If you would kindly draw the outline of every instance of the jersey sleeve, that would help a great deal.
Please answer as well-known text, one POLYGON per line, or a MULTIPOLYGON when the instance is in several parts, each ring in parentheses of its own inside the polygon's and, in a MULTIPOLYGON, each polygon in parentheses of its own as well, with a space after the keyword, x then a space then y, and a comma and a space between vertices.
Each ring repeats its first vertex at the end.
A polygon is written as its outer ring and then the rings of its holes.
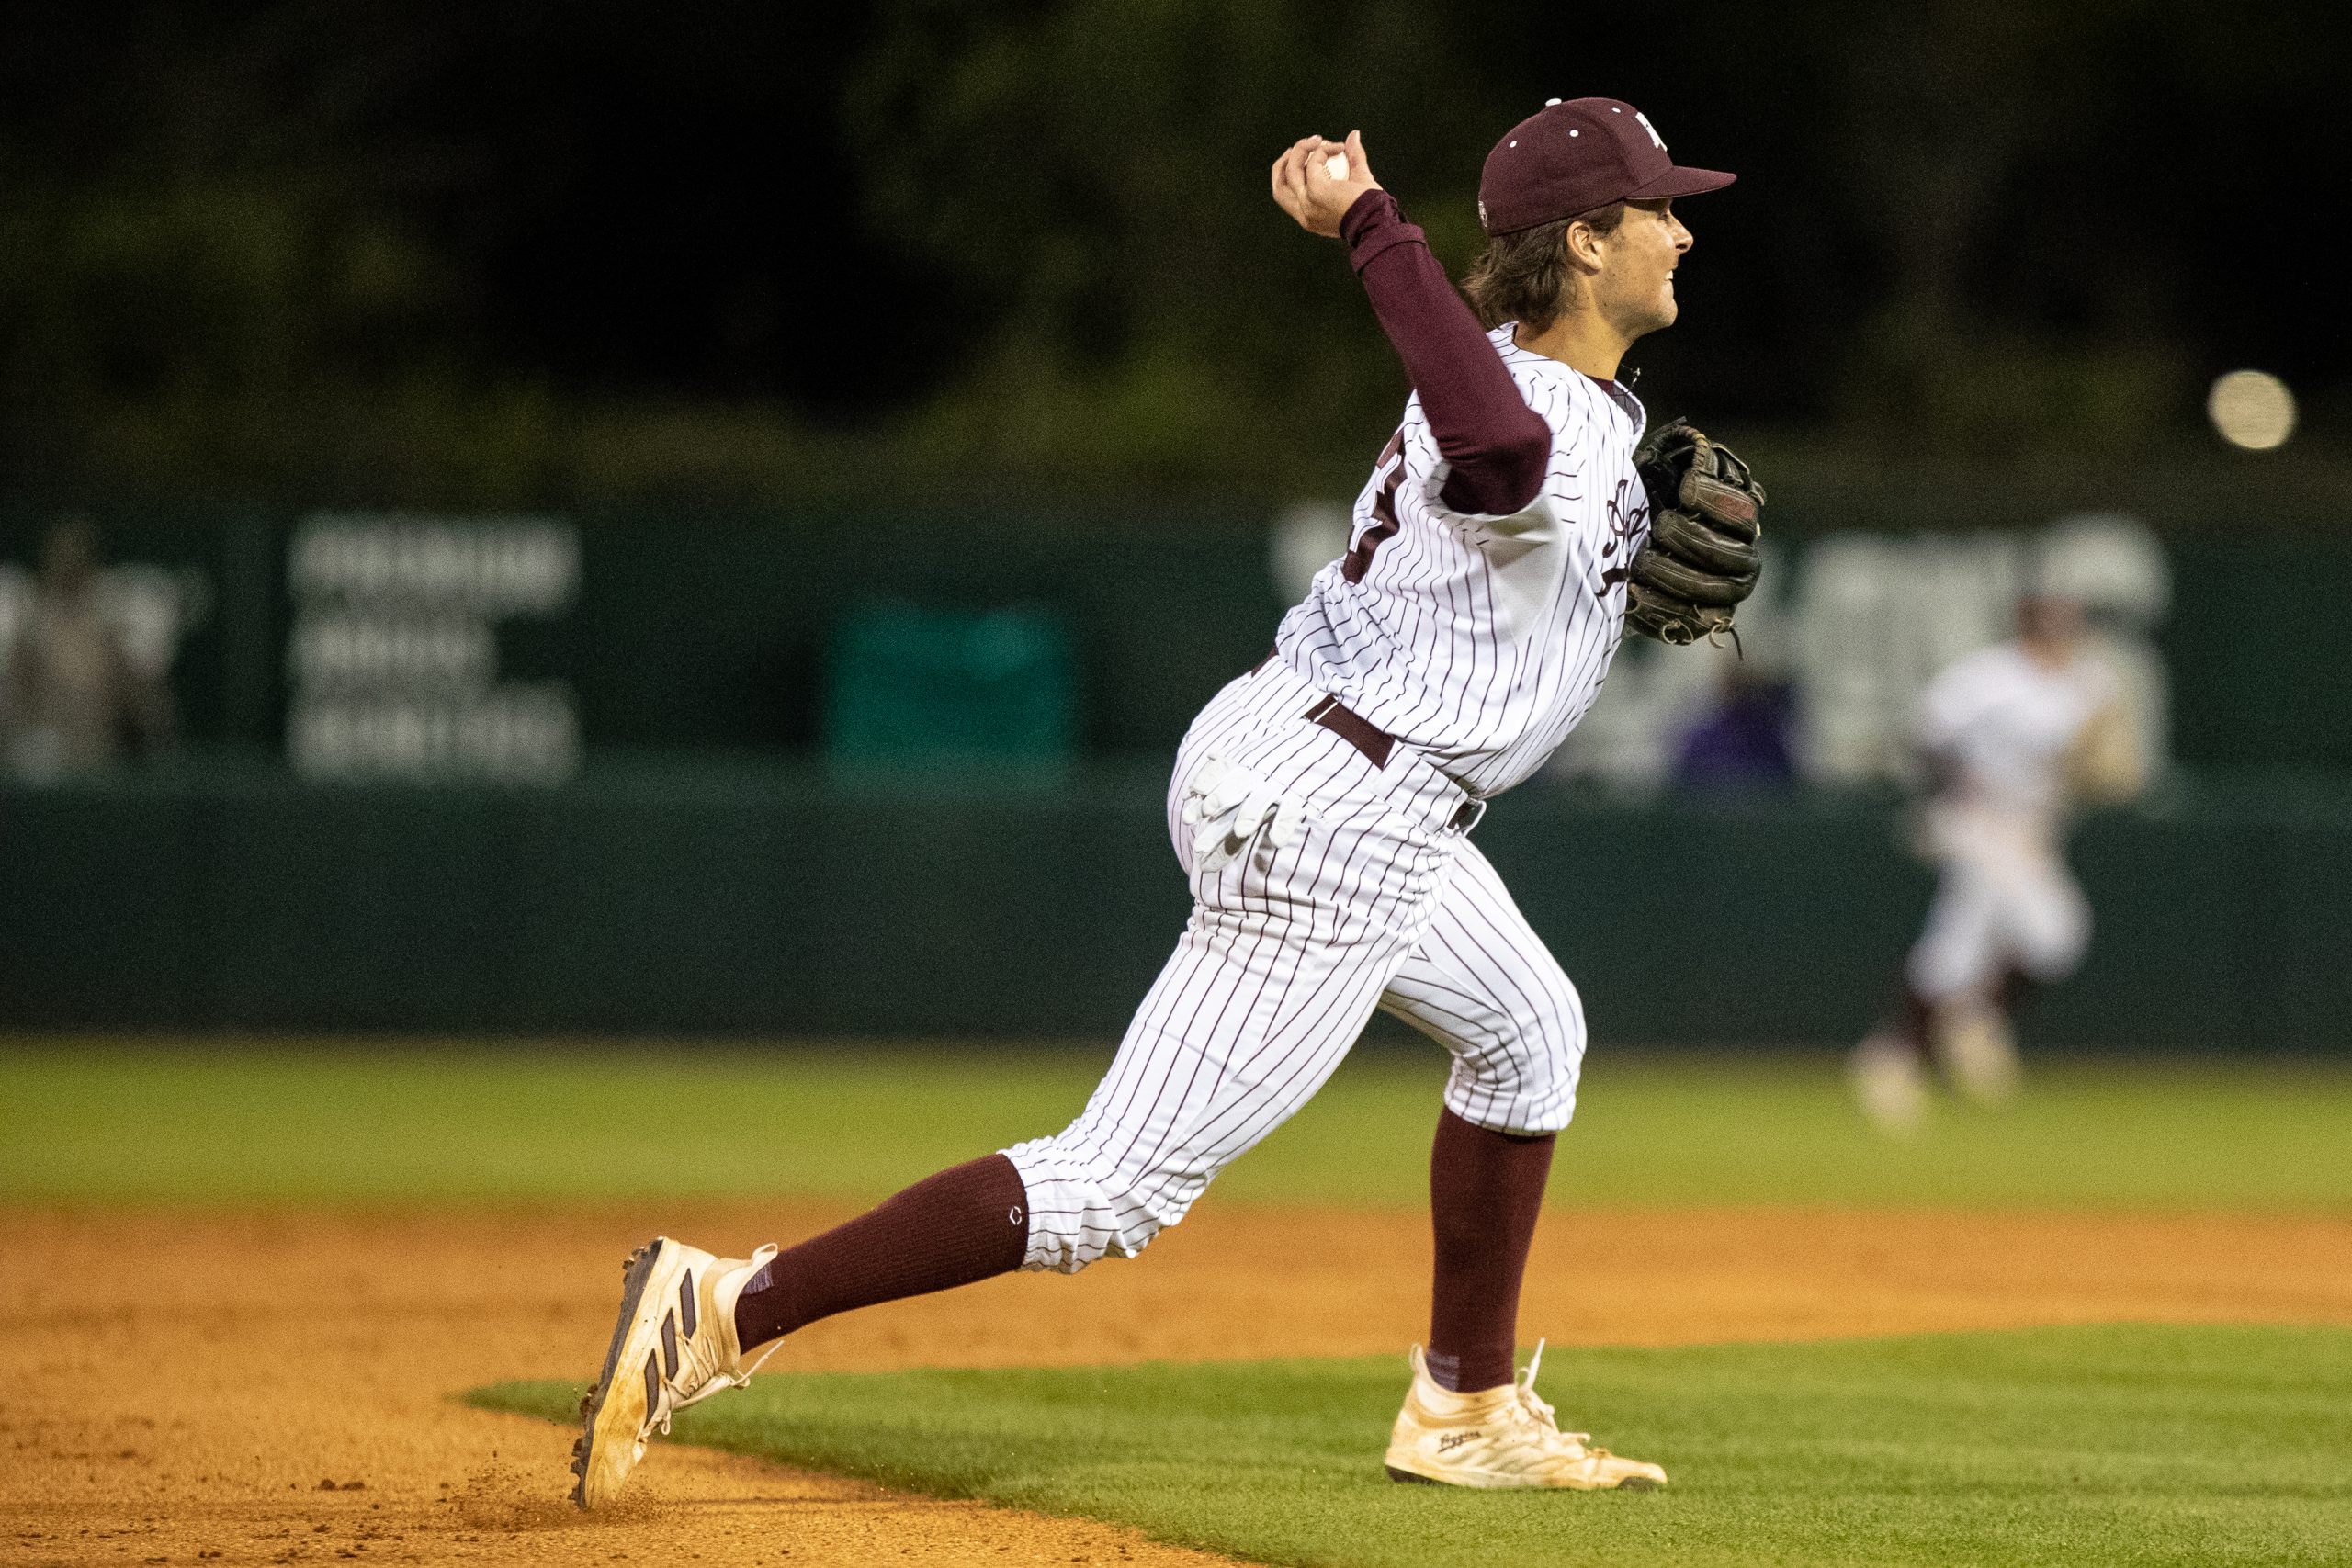
POLYGON ((1451 483, 1454 470, 1439 447, 1417 399, 1407 410, 1405 483, 1410 486, 1421 511, 1476 547, 1487 547, 1502 541, 1546 542, 1559 536, 1552 498, 1543 486, 1524 504, 1507 512, 1484 512, 1453 503, 1462 499, 1451 483))
POLYGON ((1506 514, 1466 512, 1447 504, 1447 465, 1417 404, 1408 404, 1403 439, 1402 483, 1411 488, 1405 510, 1445 529, 1480 554, 1490 571, 1489 583, 1502 632, 1516 638, 1539 623, 1543 607, 1554 598, 1567 556, 1559 547, 1567 531, 1547 485, 1516 511, 1506 514))
POLYGON ((1468 515, 1506 517, 1519 513, 1541 494, 1551 452, 1551 428, 1527 403, 1510 371, 1427 246, 1422 230, 1408 222, 1385 191, 1373 189, 1358 198, 1342 220, 1341 233, 1374 310, 1413 383, 1446 469, 1439 480, 1448 508, 1468 515))
POLYGON ((1485 511, 1467 504, 1452 483, 1453 467, 1432 443, 1430 451, 1430 464, 1420 494, 1430 513, 1469 540, 1490 550, 1501 543, 1532 546, 1559 541, 1581 524, 1577 517, 1561 514, 1557 489, 1576 490, 1575 476, 1592 458, 1588 449, 1590 432, 1576 401, 1556 388, 1539 384, 1525 388, 1521 402, 1545 429, 1545 466, 1535 491, 1524 502, 1508 511, 1485 511))

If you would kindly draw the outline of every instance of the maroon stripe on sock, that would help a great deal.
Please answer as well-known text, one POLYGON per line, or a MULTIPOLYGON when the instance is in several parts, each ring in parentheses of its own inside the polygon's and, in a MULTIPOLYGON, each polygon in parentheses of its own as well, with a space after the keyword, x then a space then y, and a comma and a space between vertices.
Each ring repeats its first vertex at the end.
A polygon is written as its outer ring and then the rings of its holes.
POLYGON ((1028 1228, 1026 1191, 1015 1167, 1000 1154, 928 1177, 856 1218, 779 1254, 746 1287, 735 1306, 739 1344, 746 1350, 822 1318, 851 1309, 956 1287, 1018 1269, 1026 1253, 1028 1228))
POLYGON ((1555 1135, 1519 1136, 1482 1130, 1448 1110, 1442 1112, 1431 1153, 1430 1190, 1434 1261, 1429 1356, 1433 1376, 1460 1393, 1508 1384, 1513 1379, 1517 1316, 1521 1283, 1555 1147, 1555 1135))

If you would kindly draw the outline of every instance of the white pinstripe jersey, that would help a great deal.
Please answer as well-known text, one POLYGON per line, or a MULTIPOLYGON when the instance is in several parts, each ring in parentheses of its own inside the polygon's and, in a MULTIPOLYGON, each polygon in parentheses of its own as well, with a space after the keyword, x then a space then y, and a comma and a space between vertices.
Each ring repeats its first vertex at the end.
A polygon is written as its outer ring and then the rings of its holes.
POLYGON ((1276 638, 1280 656, 1308 682, 1428 757, 1475 795, 1491 796, 1532 774, 1573 728, 1597 697, 1623 630, 1625 565, 1646 536, 1649 505, 1632 460, 1645 420, 1632 394, 1515 344, 1510 324, 1488 334, 1529 404, 1555 434, 1544 486, 1524 510, 1505 517, 1452 513, 1438 497, 1447 473, 1416 393, 1355 504, 1350 554, 1318 572, 1305 600, 1285 616, 1276 638))

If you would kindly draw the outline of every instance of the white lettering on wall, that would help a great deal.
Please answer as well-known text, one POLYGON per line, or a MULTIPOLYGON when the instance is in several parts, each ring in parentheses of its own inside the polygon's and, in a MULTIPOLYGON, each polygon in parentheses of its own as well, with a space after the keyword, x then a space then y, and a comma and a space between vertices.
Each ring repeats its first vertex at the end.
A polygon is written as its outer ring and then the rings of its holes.
POLYGON ((566 522, 538 518, 439 519, 403 513, 317 513, 298 527, 288 553, 288 588, 296 611, 287 648, 289 758, 298 771, 313 777, 482 778, 545 782, 570 776, 579 762, 577 703, 568 682, 502 680, 497 629, 507 619, 559 617, 574 604, 581 581, 578 530, 566 522))

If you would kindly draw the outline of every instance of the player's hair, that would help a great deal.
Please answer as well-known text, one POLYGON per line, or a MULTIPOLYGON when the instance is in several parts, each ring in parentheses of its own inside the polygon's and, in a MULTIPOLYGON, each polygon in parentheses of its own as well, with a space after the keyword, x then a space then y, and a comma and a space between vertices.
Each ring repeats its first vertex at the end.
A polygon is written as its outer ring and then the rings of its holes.
POLYGON ((1565 236, 1571 224, 1582 223, 1598 235, 1611 234, 1622 223, 1627 204, 1620 201, 1594 210, 1492 237, 1463 279, 1463 288, 1476 312, 1490 329, 1513 321, 1539 333, 1546 329, 1578 300, 1582 284, 1565 256, 1565 236))

